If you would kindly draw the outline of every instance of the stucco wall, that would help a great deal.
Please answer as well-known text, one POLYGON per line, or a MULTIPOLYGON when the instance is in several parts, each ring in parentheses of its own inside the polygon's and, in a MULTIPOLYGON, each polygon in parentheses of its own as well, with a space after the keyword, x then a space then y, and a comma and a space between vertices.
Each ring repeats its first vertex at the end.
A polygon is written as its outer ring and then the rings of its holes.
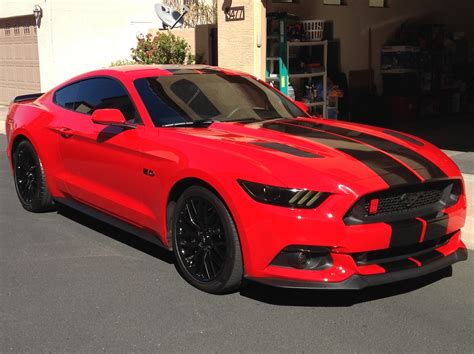
POLYGON ((86 71, 108 66, 113 60, 129 57, 131 47, 135 44, 137 31, 145 33, 152 27, 159 28, 161 24, 155 14, 153 6, 156 0, 48 0, 0 0, 0 17, 6 17, 31 14, 35 3, 43 8, 43 15, 41 26, 38 30, 38 41, 41 83, 41 89, 45 91, 73 76, 86 71))
POLYGON ((261 1, 257 0, 235 0, 231 2, 232 7, 245 6, 245 20, 225 22, 225 14, 222 8, 223 3, 229 3, 229 1, 219 0, 217 6, 218 18, 218 56, 219 66, 232 69, 239 70, 253 74, 259 77, 263 77, 264 73, 265 33, 265 9, 261 1))

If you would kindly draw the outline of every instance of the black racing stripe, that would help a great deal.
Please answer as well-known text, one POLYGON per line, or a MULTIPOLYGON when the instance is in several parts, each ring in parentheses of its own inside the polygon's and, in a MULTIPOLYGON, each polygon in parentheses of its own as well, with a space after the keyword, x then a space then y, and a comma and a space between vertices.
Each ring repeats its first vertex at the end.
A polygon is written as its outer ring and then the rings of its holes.
POLYGON ((445 256, 441 253, 435 250, 424 254, 413 257, 415 259, 421 263, 423 265, 422 266, 444 257, 445 256))
POLYGON ((220 73, 221 71, 216 69, 210 68, 172 68, 168 69, 164 68, 169 72, 175 74, 173 75, 190 74, 199 74, 220 73))
POLYGON ((419 243, 423 226, 422 221, 415 219, 412 220, 408 220, 386 223, 391 226, 392 230, 391 238, 389 248, 399 248, 419 243))
POLYGON ((186 68, 187 69, 179 68, 170 68, 165 70, 169 71, 171 73, 177 73, 175 74, 183 73, 187 74, 191 73, 195 73, 192 69, 186 68))
POLYGON ((406 269, 414 268, 418 267, 416 263, 408 259, 403 259, 405 260, 400 260, 391 262, 383 263, 379 263, 378 265, 385 269, 386 274, 387 273, 406 269))
POLYGON ((425 179, 443 178, 447 176, 439 167, 421 155, 414 151, 396 143, 376 136, 349 129, 319 123, 315 123, 304 121, 295 121, 294 124, 315 128, 352 138, 370 145, 376 148, 384 151, 392 155, 409 166, 411 168, 415 170, 425 179))
POLYGON ((396 137, 400 139, 408 142, 415 145, 420 146, 424 146, 424 144, 420 141, 410 137, 400 132, 390 130, 386 129, 387 130, 382 131, 386 134, 396 137))
POLYGON ((337 149, 353 157, 362 162, 374 171, 391 187, 407 183, 419 183, 420 181, 416 176, 403 166, 399 164, 388 156, 379 151, 374 150, 369 147, 361 145, 368 149, 362 149, 358 146, 356 149, 341 148, 337 149))
POLYGON ((436 218, 436 216, 430 217, 421 217, 427 222, 424 241, 427 241, 441 238, 447 234, 447 228, 449 220, 449 216, 444 213, 436 218))
POLYGON ((284 121, 283 124, 278 122, 270 122, 262 124, 262 128, 268 129, 284 133, 309 139, 336 149, 349 155, 363 163, 377 174, 390 186, 394 186, 407 183, 411 184, 420 182, 419 178, 403 165, 381 152, 369 146, 327 132, 314 130, 303 126, 299 126, 291 125, 294 121, 284 121))
POLYGON ((282 152, 296 156, 306 158, 322 158, 323 156, 302 150, 283 144, 271 142, 257 142, 251 144, 259 146, 266 148, 282 152))
POLYGON ((222 73, 222 71, 215 68, 209 67, 210 68, 195 69, 202 73, 210 74, 221 73, 222 73))

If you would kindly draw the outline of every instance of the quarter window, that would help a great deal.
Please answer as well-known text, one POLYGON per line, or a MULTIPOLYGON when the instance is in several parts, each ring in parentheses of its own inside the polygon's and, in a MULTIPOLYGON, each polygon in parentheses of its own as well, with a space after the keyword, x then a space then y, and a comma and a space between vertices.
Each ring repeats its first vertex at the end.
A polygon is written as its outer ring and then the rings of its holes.
POLYGON ((67 86, 57 91, 54 96, 54 102, 64 108, 71 110, 75 110, 77 98, 78 91, 80 83, 75 83, 67 86))

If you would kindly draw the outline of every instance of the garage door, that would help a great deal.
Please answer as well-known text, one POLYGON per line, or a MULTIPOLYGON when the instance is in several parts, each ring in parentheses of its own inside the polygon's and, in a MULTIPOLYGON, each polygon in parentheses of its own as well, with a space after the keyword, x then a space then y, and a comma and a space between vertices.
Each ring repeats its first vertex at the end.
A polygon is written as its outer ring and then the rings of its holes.
POLYGON ((0 18, 0 104, 9 104, 14 97, 23 94, 40 92, 40 81, 38 51, 38 45, 35 21, 32 14, 27 16, 23 16, 4 18, 0 18))

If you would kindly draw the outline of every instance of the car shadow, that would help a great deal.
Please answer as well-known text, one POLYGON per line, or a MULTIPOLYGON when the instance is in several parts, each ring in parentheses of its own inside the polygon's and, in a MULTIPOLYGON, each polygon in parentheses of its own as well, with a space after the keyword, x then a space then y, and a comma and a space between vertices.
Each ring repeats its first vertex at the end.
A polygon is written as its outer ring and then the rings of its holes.
POLYGON ((399 295, 419 289, 452 275, 452 266, 448 267, 424 276, 393 283, 371 287, 360 290, 317 290, 277 288, 258 283, 251 281, 246 281, 245 285, 241 290, 240 294, 245 297, 269 304, 286 306, 319 307, 348 307, 357 304, 399 295))
POLYGON ((130 233, 110 225, 64 205, 58 205, 58 214, 113 239, 126 245, 134 248, 144 253, 170 264, 174 264, 174 257, 173 253, 161 247, 130 233))
POLYGON ((112 126, 105 126, 99 133, 97 137, 97 142, 100 143, 104 143, 121 133, 127 129, 122 127, 112 126))

